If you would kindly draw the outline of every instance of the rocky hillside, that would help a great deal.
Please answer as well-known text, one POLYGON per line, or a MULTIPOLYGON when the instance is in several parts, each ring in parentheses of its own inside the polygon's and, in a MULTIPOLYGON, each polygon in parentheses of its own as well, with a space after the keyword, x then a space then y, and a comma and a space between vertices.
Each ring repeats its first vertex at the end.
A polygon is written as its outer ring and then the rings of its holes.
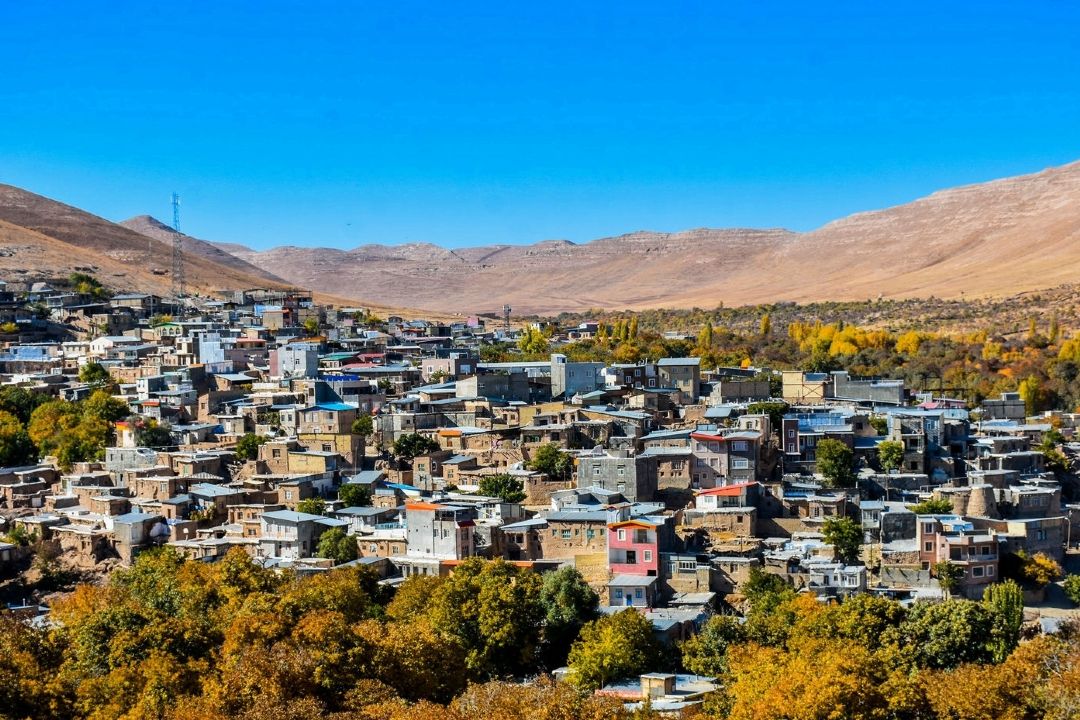
POLYGON ((221 246, 243 260, 297 284, 315 288, 332 276, 340 294, 378 298, 389 304, 405 303, 422 308, 491 312, 506 303, 523 312, 575 311, 591 308, 706 307, 766 302, 925 297, 996 296, 1055 286, 1075 280, 1080 267, 1080 162, 1029 175, 942 191, 905 205, 851 216, 805 234, 779 230, 694 230, 676 233, 641 232, 579 244, 553 240, 526 246, 499 245, 450 250, 427 244, 396 246, 368 245, 346 251, 321 248, 281 247, 259 252, 237 245, 221 246))

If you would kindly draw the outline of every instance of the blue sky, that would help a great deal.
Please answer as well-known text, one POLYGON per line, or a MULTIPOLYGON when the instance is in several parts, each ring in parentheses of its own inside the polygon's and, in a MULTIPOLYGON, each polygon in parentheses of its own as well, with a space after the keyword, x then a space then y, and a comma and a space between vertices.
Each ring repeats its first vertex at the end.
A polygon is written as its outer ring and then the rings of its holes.
POLYGON ((1031 171, 1080 158, 1080 4, 1061 1, 918 3, 839 2, 489 3, 452 2, 40 2, 0 2, 0 179, 117 220, 143 213, 170 218, 170 192, 183 195, 183 230, 200 237, 261 247, 284 244, 350 247, 369 242, 433 242, 450 247, 561 238, 579 241, 630 231, 739 226, 810 229, 847 213, 905 202, 940 188, 1031 171))

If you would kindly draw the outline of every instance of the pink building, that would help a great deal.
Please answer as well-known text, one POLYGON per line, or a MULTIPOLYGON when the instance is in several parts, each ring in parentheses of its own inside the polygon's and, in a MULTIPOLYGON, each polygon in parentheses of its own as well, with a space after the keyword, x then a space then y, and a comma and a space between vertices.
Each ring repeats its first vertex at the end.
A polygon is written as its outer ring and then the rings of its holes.
POLYGON ((660 530, 665 524, 662 517, 656 519, 643 517, 608 524, 608 567, 610 574, 618 575, 657 576, 659 570, 660 530))

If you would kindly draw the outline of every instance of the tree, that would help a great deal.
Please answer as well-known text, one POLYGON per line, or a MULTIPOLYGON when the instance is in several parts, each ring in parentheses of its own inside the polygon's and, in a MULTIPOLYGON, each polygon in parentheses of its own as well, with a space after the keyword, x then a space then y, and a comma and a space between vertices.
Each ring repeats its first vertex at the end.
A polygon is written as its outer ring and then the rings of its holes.
POLYGON ((95 418, 110 423, 114 423, 127 417, 131 411, 125 400, 112 396, 107 390, 99 389, 91 393, 89 397, 83 400, 79 408, 84 418, 95 418))
POLYGON ((984 592, 983 602, 993 614, 993 633, 990 646, 994 662, 1002 663, 1019 644, 1021 626, 1023 622, 1024 602, 1022 589, 1012 580, 989 585, 984 592))
POLYGON ((411 460, 415 457, 435 452, 437 452, 440 448, 439 444, 434 440, 424 435, 417 433, 409 433, 399 436, 393 443, 392 450, 394 455, 406 460, 411 460))
POLYGON ((565 663, 571 644, 584 624, 596 618, 600 598, 575 568, 566 566, 556 571, 545 573, 540 593, 540 604, 544 613, 543 641, 546 666, 550 668, 557 667, 565 663))
POLYGON ((331 559, 338 563, 348 562, 356 559, 358 555, 357 537, 347 535, 343 528, 333 528, 322 533, 317 546, 316 556, 331 559))
POLYGON ((1071 574, 1067 576, 1062 584, 1063 589, 1067 597, 1076 605, 1080 605, 1080 574, 1071 574))
POLYGON ((573 645, 568 659, 572 682, 583 690, 592 691, 603 687, 613 681, 639 674, 655 667, 659 658, 659 647, 655 638, 652 623, 635 609, 629 608, 586 624, 582 629, 578 639, 573 645))
POLYGON ((258 457, 259 447, 267 442, 269 438, 249 432, 238 440, 234 451, 237 458, 244 461, 253 460, 258 457))
POLYGON ((353 434, 365 438, 371 436, 374 431, 373 419, 371 415, 366 413, 361 413, 353 422, 349 431, 353 434))
POLYGON ((560 446, 555 443, 547 443, 536 450, 528 467, 533 470, 543 473, 552 479, 568 479, 573 465, 573 459, 571 455, 561 450, 560 446))
POLYGON ((0 466, 7 467, 29 464, 37 460, 37 450, 19 419, 9 412, 0 409, 0 466))
POLYGON ((19 386, 6 386, 0 392, 0 409, 13 414, 24 425, 28 425, 33 410, 50 399, 48 395, 19 386))
POLYGON ((879 461, 883 469, 887 472, 895 470, 901 467, 904 459, 904 446, 902 442, 889 440, 879 443, 877 447, 879 461))
POLYGON ((527 327, 519 340, 518 345, 523 352, 530 354, 542 354, 548 352, 548 339, 541 330, 532 326, 527 327))
POLYGON ((853 467, 853 452, 846 444, 838 440, 828 438, 820 441, 816 448, 816 471, 822 475, 828 487, 852 487, 857 479, 853 467))
POLYGON ((322 515, 325 511, 326 503, 322 498, 316 497, 311 497, 297 502, 297 512, 315 515, 322 515))
POLYGON ((681 645, 682 661, 685 668, 693 673, 714 678, 724 675, 728 671, 727 656, 729 648, 747 641, 746 627, 736 617, 729 615, 716 615, 708 621, 702 630, 681 645))
POLYGON ((79 371, 79 380, 88 385, 98 387, 112 384, 112 379, 106 368, 98 362, 91 361, 84 364, 79 371))
POLYGON ((501 474, 488 475, 481 478, 479 484, 479 494, 484 496, 497 497, 508 503, 518 503, 526 499, 526 494, 523 490, 524 486, 522 481, 508 474, 500 473, 501 474))
POLYGON ((309 317, 304 321, 303 326, 305 331, 308 336, 315 336, 319 330, 319 322, 317 318, 309 317))
POLYGON ((628 328, 627 339, 632 341, 637 340, 639 328, 639 323, 637 315, 633 315, 630 321, 628 328))
POLYGON ((947 514, 952 513, 953 509, 951 501, 945 498, 930 498, 915 505, 907 506, 911 511, 918 515, 926 515, 947 514))
POLYGON ((340 486, 338 490, 338 499, 343 502, 345 507, 362 507, 370 505, 371 501, 371 492, 365 487, 357 483, 345 483, 340 486))
POLYGON ((498 677, 529 672, 535 668, 542 627, 543 609, 539 601, 542 580, 533 572, 519 569, 501 560, 488 561, 478 558, 470 558, 462 563, 431 595, 427 615, 436 629, 457 639, 465 651, 467 667, 472 678, 498 677))
POLYGON ((939 603, 917 602, 909 610, 907 616, 900 626, 894 639, 914 651, 920 666, 938 669, 946 669, 973 662, 982 663, 990 662, 993 656, 989 646, 993 631, 993 614, 984 604, 964 601, 939 603))
POLYGON ((1063 571, 1060 565, 1052 558, 1044 553, 1039 552, 1032 556, 1020 555, 1023 562, 1021 571, 1024 580, 1036 589, 1040 589, 1062 576, 1063 571))
POLYGON ((759 331, 762 336, 766 336, 770 335, 771 331, 771 316, 767 313, 762 316, 759 326, 759 331))
POLYGON ((140 418, 136 424, 135 441, 138 446, 150 448, 162 448, 174 445, 171 433, 171 427, 166 423, 160 423, 155 419, 144 420, 140 418))
POLYGON ((932 565, 932 575, 937 578, 945 598, 949 598, 963 578, 964 572, 961 567, 947 560, 943 560, 932 565))
POLYGON ((824 541, 833 546, 836 557, 843 562, 852 562, 859 558, 863 539, 863 532, 860 524, 847 517, 829 517, 823 524, 822 532, 824 541))

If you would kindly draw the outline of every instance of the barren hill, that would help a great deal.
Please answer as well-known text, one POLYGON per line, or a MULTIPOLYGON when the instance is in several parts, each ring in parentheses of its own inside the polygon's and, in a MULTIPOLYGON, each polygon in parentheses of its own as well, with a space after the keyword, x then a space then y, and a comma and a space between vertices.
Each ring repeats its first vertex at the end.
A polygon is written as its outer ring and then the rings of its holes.
POLYGON ((260 252, 230 244, 228 251, 258 267, 303 286, 316 287, 333 277, 339 294, 376 297, 389 304, 406 303, 420 308, 489 311, 508 303, 521 312, 556 312, 592 308, 709 307, 761 302, 860 299, 875 297, 1003 295, 1075 281, 1080 269, 1080 162, 1033 174, 938 192, 909 204, 851 216, 805 234, 781 230, 703 229, 674 233, 640 232, 580 244, 551 240, 527 246, 499 245, 450 250, 426 243, 399 246, 367 245, 346 251, 322 248, 280 247, 260 252))
MULTIPOLYGON (((49 278, 67 275, 76 270, 87 270, 112 288, 168 294, 171 282, 171 241, 166 243, 73 207, 9 185, 0 185, 0 276, 11 278, 49 278)), ((288 283, 231 256, 208 243, 191 239, 185 246, 186 282, 193 292, 203 292, 226 288, 263 287, 286 287, 288 283)))

